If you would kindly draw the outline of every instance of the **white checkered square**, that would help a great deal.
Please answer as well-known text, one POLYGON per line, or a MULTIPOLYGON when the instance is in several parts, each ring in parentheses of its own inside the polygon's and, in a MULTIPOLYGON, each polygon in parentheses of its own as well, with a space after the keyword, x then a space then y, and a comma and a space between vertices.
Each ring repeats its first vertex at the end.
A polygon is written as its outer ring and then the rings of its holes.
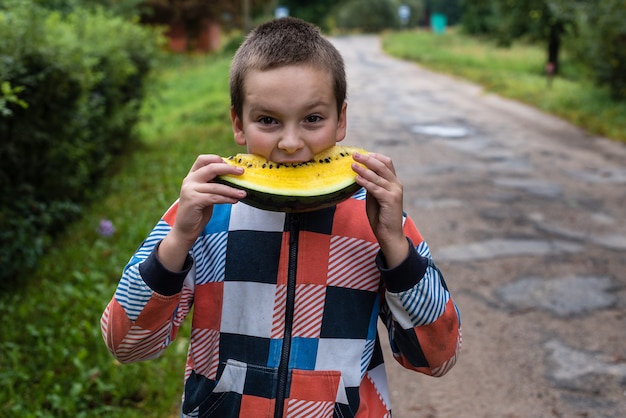
POLYGON ((275 232, 282 232, 284 229, 285 217, 285 213, 265 211, 240 203, 232 206, 229 227, 229 231, 245 230, 252 231, 275 232))
POLYGON ((319 342, 315 368, 318 370, 333 370, 340 371, 346 387, 359 387, 361 380, 361 373, 360 366, 362 354, 365 348, 366 340, 350 339, 337 339, 321 338, 319 342))
POLYGON ((270 303, 259 303, 259 301, 270 301, 274 300, 276 290, 276 286, 272 284, 268 284, 251 282, 242 282, 229 281, 224 282, 222 316, 220 331, 224 333, 231 333, 266 338, 270 338, 272 329, 274 305, 270 303))

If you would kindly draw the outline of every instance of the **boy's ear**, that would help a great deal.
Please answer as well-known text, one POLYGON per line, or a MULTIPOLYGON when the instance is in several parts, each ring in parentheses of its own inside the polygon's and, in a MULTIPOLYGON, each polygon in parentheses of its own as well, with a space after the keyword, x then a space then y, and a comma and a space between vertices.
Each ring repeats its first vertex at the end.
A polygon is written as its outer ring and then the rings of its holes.
POLYGON ((340 142, 345 138, 347 131, 347 103, 345 100, 339 113, 339 114, 336 132, 336 142, 340 142))
POLYGON ((246 144, 245 134, 243 125, 243 121, 237 115, 233 107, 231 106, 230 110, 234 139, 237 144, 241 146, 245 146, 246 144))

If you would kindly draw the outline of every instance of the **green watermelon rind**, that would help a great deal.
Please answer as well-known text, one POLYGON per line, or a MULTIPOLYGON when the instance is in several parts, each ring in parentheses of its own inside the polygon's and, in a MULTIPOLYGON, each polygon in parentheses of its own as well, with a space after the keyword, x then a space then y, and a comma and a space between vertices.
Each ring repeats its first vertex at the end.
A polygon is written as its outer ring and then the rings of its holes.
POLYGON ((242 202, 259 209, 281 212, 293 213, 314 211, 337 205, 355 194, 361 187, 355 181, 345 186, 328 193, 319 195, 287 195, 264 192, 229 181, 229 179, 217 178, 214 180, 219 183, 228 185, 232 187, 246 191, 247 195, 242 202))

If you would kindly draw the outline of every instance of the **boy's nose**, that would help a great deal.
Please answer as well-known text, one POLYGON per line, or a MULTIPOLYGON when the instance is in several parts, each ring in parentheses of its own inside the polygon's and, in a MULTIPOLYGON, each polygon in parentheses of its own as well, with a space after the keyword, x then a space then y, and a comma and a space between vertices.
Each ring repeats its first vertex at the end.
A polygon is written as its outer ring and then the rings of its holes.
POLYGON ((303 147, 303 142, 301 138, 297 129, 290 128, 284 130, 278 143, 278 148, 283 151, 290 154, 294 153, 303 147))

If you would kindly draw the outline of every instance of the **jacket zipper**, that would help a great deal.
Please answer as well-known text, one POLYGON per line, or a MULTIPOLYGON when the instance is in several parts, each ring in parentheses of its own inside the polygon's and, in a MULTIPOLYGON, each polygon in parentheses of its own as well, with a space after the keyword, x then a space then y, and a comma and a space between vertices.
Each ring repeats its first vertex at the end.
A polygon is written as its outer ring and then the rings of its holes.
POLYGON ((294 313, 296 286, 297 260, 298 250, 299 228, 299 216, 296 214, 287 214, 290 235, 289 242, 288 276, 287 285, 285 316, 285 328, 280 361, 278 371, 277 393, 276 397, 274 418, 283 418, 284 405, 288 384, 288 375, 294 313))

